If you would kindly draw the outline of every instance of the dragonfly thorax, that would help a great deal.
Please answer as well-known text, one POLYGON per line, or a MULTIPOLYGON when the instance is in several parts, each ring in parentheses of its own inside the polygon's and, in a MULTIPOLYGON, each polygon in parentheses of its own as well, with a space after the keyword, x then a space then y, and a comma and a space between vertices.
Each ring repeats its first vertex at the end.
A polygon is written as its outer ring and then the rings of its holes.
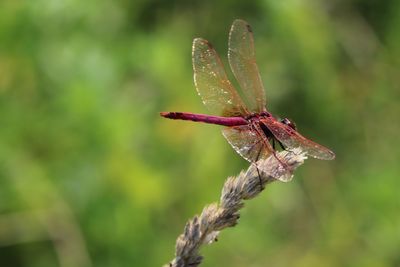
POLYGON ((265 111, 264 111, 260 113, 253 113, 249 115, 246 117, 245 118, 246 120, 251 121, 258 121, 260 118, 265 117, 272 117, 272 116, 269 112, 265 111))

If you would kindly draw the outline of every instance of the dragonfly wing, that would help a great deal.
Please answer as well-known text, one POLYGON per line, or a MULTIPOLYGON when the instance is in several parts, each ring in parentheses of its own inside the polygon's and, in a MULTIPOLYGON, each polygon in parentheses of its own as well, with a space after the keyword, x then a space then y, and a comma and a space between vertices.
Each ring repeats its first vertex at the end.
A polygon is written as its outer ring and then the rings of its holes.
MULTIPOLYGON (((234 149, 237 153, 250 162, 255 163, 262 159, 266 159, 271 156, 270 162, 275 164, 276 167, 274 172, 271 172, 271 169, 264 170, 270 175, 271 175, 277 179, 285 182, 290 181, 292 174, 292 170, 288 167, 284 161, 282 161, 277 157, 265 135, 262 134, 262 130, 256 127, 254 128, 249 125, 245 125, 241 126, 229 127, 222 130, 224 136, 234 149)), ((264 171, 263 168, 259 170, 264 171)))
POLYGON ((192 56, 194 75, 194 81, 198 93, 202 99, 204 104, 210 111, 223 116, 234 116, 247 115, 248 111, 239 95, 229 80, 223 67, 221 60, 212 46, 208 41, 197 37, 193 42, 192 52, 192 56))
POLYGON ((331 150, 308 139, 299 134, 299 133, 290 127, 272 118, 267 118, 260 120, 284 146, 289 149, 298 148, 307 153, 307 155, 320 159, 325 160, 331 160, 335 158, 335 154, 331 150))
POLYGON ((229 36, 229 44, 228 57, 230 66, 246 98, 250 110, 257 113, 264 111, 266 103, 265 92, 259 72, 255 57, 254 40, 252 31, 250 25, 246 22, 242 20, 235 20, 232 25, 229 36))
POLYGON ((223 135, 236 152, 244 158, 250 162, 256 162, 267 157, 271 154, 272 150, 263 142, 263 138, 255 131, 254 131, 250 125, 244 125, 240 126, 228 127, 222 130, 223 135))

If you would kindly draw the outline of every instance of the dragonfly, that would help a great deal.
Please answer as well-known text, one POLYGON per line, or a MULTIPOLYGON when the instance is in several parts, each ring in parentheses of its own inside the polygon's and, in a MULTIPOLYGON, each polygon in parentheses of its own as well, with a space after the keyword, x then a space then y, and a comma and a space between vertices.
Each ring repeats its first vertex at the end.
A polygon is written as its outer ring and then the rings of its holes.
MULTIPOLYGON (((228 52, 229 65, 241 89, 243 99, 228 78, 220 58, 210 42, 201 38, 194 38, 192 49, 192 58, 195 87, 204 104, 210 111, 219 116, 181 112, 160 112, 161 116, 171 119, 186 120, 226 126, 222 131, 223 135, 236 152, 249 162, 255 163, 261 159, 266 159, 272 155, 276 157, 277 143, 283 149, 290 151, 297 148, 308 156, 324 160, 331 160, 335 158, 335 154, 331 150, 304 137, 298 132, 295 123, 287 118, 277 119, 266 109, 266 99, 265 92, 255 57, 253 32, 250 26, 246 21, 238 19, 232 23, 229 35, 228 52)), ((283 167, 287 168, 286 164, 282 162, 283 167)))

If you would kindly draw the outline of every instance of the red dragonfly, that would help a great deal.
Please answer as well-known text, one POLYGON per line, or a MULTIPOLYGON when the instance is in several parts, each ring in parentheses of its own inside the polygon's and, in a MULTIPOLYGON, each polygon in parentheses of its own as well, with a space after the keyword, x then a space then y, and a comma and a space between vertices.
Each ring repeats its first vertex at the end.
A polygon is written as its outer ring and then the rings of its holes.
POLYGON ((237 153, 247 160, 253 163, 275 154, 275 141, 284 149, 291 150, 297 147, 311 157, 326 160, 331 160, 335 158, 335 154, 327 148, 305 138, 297 132, 295 124, 286 118, 279 120, 273 117, 271 113, 266 110, 266 98, 255 57, 254 41, 251 26, 243 20, 235 20, 232 25, 229 36, 229 43, 228 58, 231 69, 241 88, 247 104, 242 99, 232 84, 228 79, 220 58, 210 43, 206 40, 199 38, 194 39, 193 43, 192 54, 195 86, 206 107, 211 111, 222 116, 215 116, 182 112, 161 112, 160 115, 167 118, 185 120, 228 126, 222 130, 224 136, 237 153))

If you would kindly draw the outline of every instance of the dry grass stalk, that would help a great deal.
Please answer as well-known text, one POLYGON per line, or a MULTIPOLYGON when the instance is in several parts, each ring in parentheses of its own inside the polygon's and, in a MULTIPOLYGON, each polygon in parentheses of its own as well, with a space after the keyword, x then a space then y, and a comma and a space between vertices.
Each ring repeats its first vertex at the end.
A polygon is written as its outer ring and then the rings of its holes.
POLYGON ((218 234, 222 229, 235 226, 240 216, 239 211, 244 205, 243 200, 247 200, 255 197, 264 189, 266 185, 274 181, 278 180, 286 182, 292 179, 294 170, 303 163, 306 158, 304 154, 300 150, 296 150, 289 151, 284 151, 277 153, 278 158, 290 168, 283 168, 279 161, 273 156, 257 162, 257 166, 253 163, 246 171, 242 171, 237 177, 229 177, 225 182, 223 187, 219 204, 215 203, 209 205, 204 208, 201 214, 196 216, 187 222, 183 233, 177 238, 175 257, 170 263, 164 266, 178 267, 191 266, 198 266, 201 262, 203 258, 199 253, 200 247, 204 244, 209 244, 217 240, 218 234))

